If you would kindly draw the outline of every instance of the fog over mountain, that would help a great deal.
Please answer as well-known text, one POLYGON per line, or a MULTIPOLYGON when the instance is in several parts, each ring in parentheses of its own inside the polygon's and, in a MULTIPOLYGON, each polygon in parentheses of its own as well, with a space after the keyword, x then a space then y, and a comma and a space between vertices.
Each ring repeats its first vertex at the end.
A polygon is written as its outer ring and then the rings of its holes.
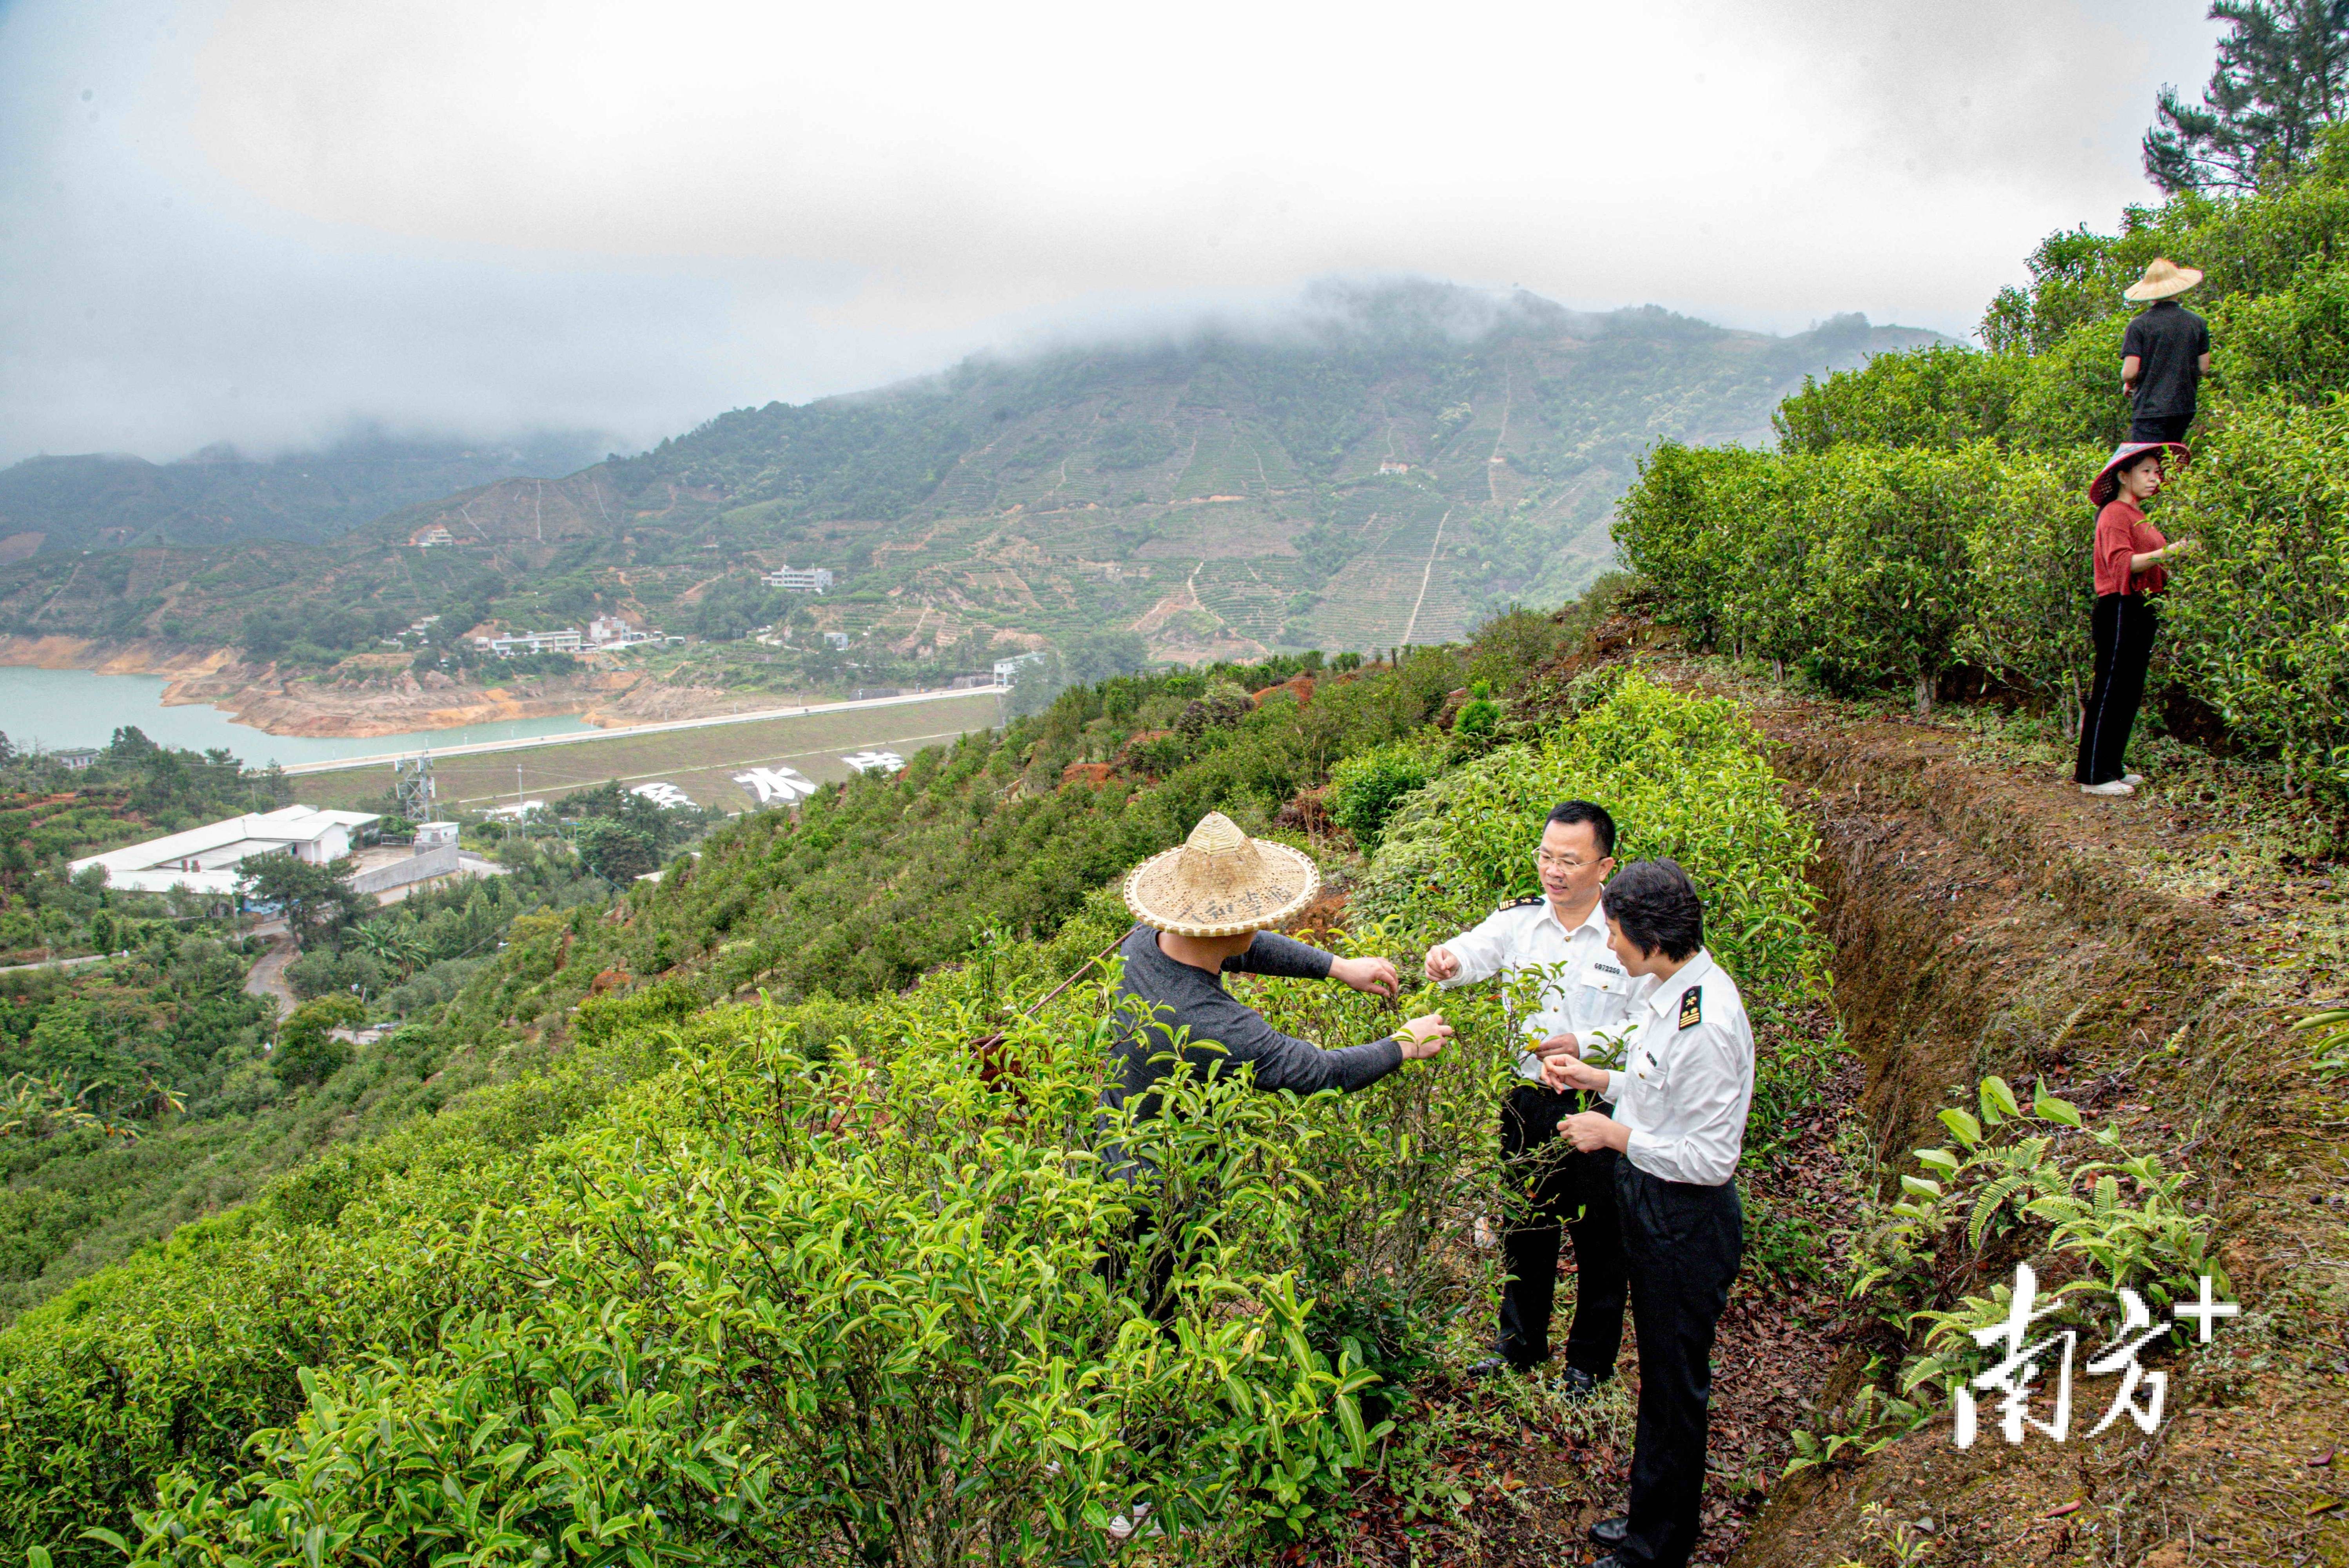
POLYGON ((1404 280, 1325 282, 1271 315, 964 360, 947 371, 842 397, 725 410, 636 456, 469 485, 357 525, 356 490, 388 494, 460 464, 522 461, 523 451, 387 444, 264 464, 217 459, 151 469, 136 459, 37 459, 0 473, 0 632, 265 649, 301 646, 311 664, 361 654, 424 614, 547 629, 607 612, 729 644, 793 609, 761 575, 786 563, 833 572, 823 626, 905 661, 968 663, 976 650, 1119 626, 1171 659, 1452 639, 1508 603, 1557 603, 1608 568, 1612 505, 1657 441, 1767 442, 1771 407, 1806 377, 1936 335, 1847 314, 1790 337, 1736 331, 1657 309, 1579 314, 1537 296, 1404 280))
POLYGON ((1333 30, 1325 11, 1208 5, 1174 14, 1050 5, 784 10, 730 5, 414 5, 370 10, 262 0, 16 0, 0 15, 0 458, 116 451, 164 462, 222 439, 256 457, 330 448, 359 425, 401 438, 503 439, 533 428, 610 431, 616 447, 647 444, 726 407, 819 397, 939 369, 970 352, 1273 309, 1309 276, 1411 273, 1532 292, 1592 310, 1648 302, 1728 325, 1790 333, 1847 310, 1959 335, 2040 233, 2145 194, 2134 144, 2157 84, 2200 78, 2212 33, 2199 6, 1992 0, 1951 47, 1945 7, 1795 1, 1490 6, 1445 25, 1373 8, 1333 30))

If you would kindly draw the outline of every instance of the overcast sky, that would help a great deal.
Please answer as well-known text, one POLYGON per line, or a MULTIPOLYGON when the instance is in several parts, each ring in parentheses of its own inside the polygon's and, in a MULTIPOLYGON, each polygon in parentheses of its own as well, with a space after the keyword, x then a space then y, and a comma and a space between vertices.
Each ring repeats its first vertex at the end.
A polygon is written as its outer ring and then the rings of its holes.
POLYGON ((0 0, 0 462, 41 451, 127 450, 161 460, 223 438, 257 451, 330 438, 357 419, 422 433, 587 427, 640 444, 733 406, 854 389, 936 367, 977 347, 1176 323, 1211 309, 1261 310, 1318 275, 1405 272, 1537 292, 1584 308, 1656 303, 1722 322, 1786 332, 1843 310, 1964 335, 2043 234, 2149 200, 2137 150, 2160 82, 2200 88, 2215 36, 2200 0, 1651 0, 1647 4, 1104 5, 454 0, 0 0))

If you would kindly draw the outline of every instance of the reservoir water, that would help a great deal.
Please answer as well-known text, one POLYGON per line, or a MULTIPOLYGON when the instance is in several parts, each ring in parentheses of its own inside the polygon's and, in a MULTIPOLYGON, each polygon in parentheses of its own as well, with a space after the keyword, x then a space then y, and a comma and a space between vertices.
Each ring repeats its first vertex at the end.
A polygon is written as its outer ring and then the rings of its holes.
POLYGON ((595 727, 573 716, 504 721, 462 727, 361 738, 316 738, 274 735, 233 722, 225 712, 208 705, 164 707, 160 699, 167 683, 162 676, 0 666, 0 728, 17 749, 106 746, 115 727, 133 725, 157 744, 196 749, 224 748, 252 767, 294 764, 477 742, 533 738, 586 731, 595 727))

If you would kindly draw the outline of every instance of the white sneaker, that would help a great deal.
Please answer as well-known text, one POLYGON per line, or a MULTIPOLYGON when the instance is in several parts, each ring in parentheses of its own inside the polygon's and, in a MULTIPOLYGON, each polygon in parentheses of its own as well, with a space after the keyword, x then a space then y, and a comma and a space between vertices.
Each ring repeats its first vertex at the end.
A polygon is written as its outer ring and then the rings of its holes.
POLYGON ((2142 786, 2146 781, 2142 775, 2133 772, 2127 772, 2123 775, 2121 781, 2134 788, 2142 786))
POLYGON ((2124 780, 2114 780, 2099 784, 2080 786, 2080 793, 2089 796, 2110 798, 2123 798, 2135 795, 2135 786, 2124 780))

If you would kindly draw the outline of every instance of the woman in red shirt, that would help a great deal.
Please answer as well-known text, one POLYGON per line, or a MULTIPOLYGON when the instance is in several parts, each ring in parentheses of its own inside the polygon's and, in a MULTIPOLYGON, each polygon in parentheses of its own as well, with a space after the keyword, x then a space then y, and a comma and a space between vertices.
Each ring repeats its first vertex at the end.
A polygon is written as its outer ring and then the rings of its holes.
POLYGON ((2165 562, 2192 553, 2198 543, 2189 539, 2172 545, 2145 518, 2145 505, 2165 484, 2164 455, 2172 450, 2181 467, 2189 456, 2185 446, 2172 442, 2124 443, 2089 486, 2088 497, 2098 508, 2093 547, 2095 601, 2092 619, 2094 680, 2082 724, 2075 777, 2084 795, 2129 797, 2143 779, 2124 769, 2123 754, 2141 701, 2158 619, 2151 603, 2166 588, 2165 562))

